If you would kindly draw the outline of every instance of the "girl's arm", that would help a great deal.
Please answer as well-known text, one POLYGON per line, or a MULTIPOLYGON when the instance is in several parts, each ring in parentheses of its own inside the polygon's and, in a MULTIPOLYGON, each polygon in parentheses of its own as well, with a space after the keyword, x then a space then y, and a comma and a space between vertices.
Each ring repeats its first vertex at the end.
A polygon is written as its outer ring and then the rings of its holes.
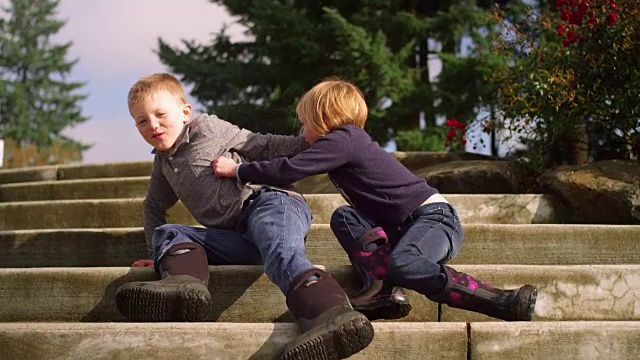
POLYGON ((251 182, 274 185, 284 185, 292 183, 306 177, 329 172, 349 162, 351 158, 351 142, 347 132, 336 130, 318 140, 306 150, 290 158, 282 157, 267 161, 253 162, 239 165, 231 163, 227 159, 221 158, 214 161, 214 170, 218 176, 237 176, 241 182, 251 182))

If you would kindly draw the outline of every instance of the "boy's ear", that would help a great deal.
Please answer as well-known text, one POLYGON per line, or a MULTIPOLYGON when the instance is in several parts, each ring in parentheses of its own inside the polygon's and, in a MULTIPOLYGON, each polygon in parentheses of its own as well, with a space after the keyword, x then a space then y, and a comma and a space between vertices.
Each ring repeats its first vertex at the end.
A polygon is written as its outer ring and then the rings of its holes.
POLYGON ((188 104, 184 104, 183 107, 182 111, 184 116, 183 121, 183 123, 185 123, 190 119, 192 112, 192 105, 188 104))

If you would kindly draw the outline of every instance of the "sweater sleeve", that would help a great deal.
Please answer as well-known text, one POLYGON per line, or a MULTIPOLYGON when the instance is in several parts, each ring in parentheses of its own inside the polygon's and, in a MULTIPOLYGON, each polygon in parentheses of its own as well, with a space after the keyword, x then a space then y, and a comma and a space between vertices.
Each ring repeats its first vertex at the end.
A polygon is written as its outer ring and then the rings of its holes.
POLYGON ((306 150, 290 158, 282 157, 267 161, 253 162, 239 165, 237 172, 238 179, 244 182, 252 182, 273 185, 283 185, 292 183, 306 177, 329 172, 349 162, 351 157, 351 140, 349 134, 340 130, 335 130, 326 136, 319 139, 306 150))
POLYGON ((155 228, 167 223, 167 210, 173 206, 178 200, 178 198, 160 170, 157 156, 154 162, 146 197, 143 202, 143 214, 145 238, 149 255, 153 254, 152 238, 155 228))

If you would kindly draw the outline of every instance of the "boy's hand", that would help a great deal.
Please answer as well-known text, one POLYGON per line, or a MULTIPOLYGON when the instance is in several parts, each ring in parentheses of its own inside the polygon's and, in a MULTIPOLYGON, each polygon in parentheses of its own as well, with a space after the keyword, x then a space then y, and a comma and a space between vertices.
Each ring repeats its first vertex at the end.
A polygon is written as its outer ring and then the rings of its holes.
POLYGON ((133 267, 152 267, 154 266, 154 262, 153 260, 145 259, 141 259, 136 261, 130 266, 133 267))
POLYGON ((219 177, 236 177, 236 169, 238 165, 235 161, 229 158, 225 157, 220 157, 213 160, 212 164, 215 175, 219 177))

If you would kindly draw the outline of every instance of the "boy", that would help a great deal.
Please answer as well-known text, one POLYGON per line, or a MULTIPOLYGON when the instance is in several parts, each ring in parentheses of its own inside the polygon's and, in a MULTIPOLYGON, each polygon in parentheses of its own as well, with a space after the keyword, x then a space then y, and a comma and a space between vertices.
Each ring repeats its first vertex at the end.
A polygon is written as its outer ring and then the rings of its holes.
MULTIPOLYGON (((148 190, 144 203, 144 227, 148 250, 161 277, 159 281, 127 283, 116 291, 116 304, 122 314, 133 321, 197 321, 205 319, 210 312, 212 299, 207 286, 209 278, 208 265, 264 264, 265 274, 285 293, 287 305, 298 321, 304 333, 285 346, 281 353, 282 359, 311 358, 317 353, 330 360, 347 357, 365 348, 373 338, 373 328, 364 315, 353 310, 343 290, 335 280, 325 272, 314 267, 305 255, 304 238, 310 229, 311 213, 302 196, 290 190, 290 186, 276 187, 253 184, 243 185, 233 179, 219 179, 212 172, 212 159, 224 156, 238 162, 291 156, 305 149, 307 145, 302 137, 254 134, 206 113, 191 119, 192 107, 186 101, 183 88, 176 78, 168 74, 154 74, 140 79, 128 92, 128 106, 140 134, 154 148, 155 158, 148 190), (178 199, 204 228, 166 224, 166 212, 178 199), (356 329, 348 334, 345 328, 356 329)), ((133 265, 150 265, 142 260, 133 265)))

